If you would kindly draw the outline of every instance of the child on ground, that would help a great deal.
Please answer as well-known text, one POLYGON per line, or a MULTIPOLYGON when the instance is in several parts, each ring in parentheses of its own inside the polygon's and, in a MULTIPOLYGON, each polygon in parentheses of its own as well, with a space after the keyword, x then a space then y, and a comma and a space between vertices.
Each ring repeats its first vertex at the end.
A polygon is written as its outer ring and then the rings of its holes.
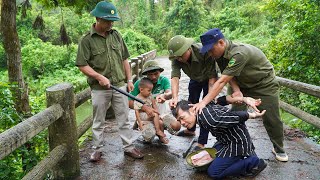
POLYGON ((199 114, 191 107, 187 101, 180 101, 173 110, 173 114, 182 125, 188 128, 193 126, 197 123, 201 127, 210 132, 214 136, 216 137, 217 142, 214 147, 217 149, 216 157, 210 165, 207 171, 209 176, 215 179, 222 179, 228 176, 237 176, 254 177, 264 170, 267 165, 264 160, 257 157, 254 151, 254 147, 250 136, 245 124, 245 121, 250 118, 257 118, 263 116, 266 111, 250 113, 246 111, 231 111, 226 107, 221 106, 229 103, 242 102, 246 103, 247 105, 256 106, 261 104, 261 101, 248 97, 238 97, 225 96, 218 98, 217 103, 213 102, 206 105, 199 114))
MULTIPOLYGON (((165 137, 163 122, 162 121, 157 113, 154 113, 154 117, 150 117, 144 112, 140 110, 141 103, 135 101, 134 104, 136 119, 138 126, 144 138, 144 140, 150 142, 156 134, 158 136, 160 141, 165 144, 168 144, 169 140, 165 137)), ((139 84, 139 88, 140 92, 136 97, 144 101, 146 105, 153 108, 157 110, 157 106, 155 100, 152 96, 151 92, 153 87, 153 84, 151 80, 145 77, 146 78, 142 78, 139 84)))

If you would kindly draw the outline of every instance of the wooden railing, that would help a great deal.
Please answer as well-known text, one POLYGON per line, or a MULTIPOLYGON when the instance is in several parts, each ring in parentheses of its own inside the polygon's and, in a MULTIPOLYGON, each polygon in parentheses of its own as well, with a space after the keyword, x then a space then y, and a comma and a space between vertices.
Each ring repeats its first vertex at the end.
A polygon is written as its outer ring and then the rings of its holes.
MULTIPOLYGON (((79 106, 92 97, 89 88, 75 95, 74 93, 73 86, 69 83, 61 83, 46 89, 47 104, 47 108, 39 113, 25 120, 13 127, 0 134, 0 160, 7 156, 22 145, 42 131, 48 128, 49 136, 49 154, 30 171, 23 179, 32 180, 42 179, 48 172, 52 172, 53 177, 56 179, 72 179, 80 175, 78 140, 91 126, 93 121, 92 115, 88 116, 77 128, 76 123, 75 108, 79 106)), ((141 75, 141 70, 144 62, 150 59, 154 59, 156 55, 156 50, 154 50, 141 55, 136 58, 132 58, 130 63, 132 71, 133 78, 138 79, 141 75)))
MULTIPOLYGON (((295 90, 320 98, 320 87, 318 86, 308 84, 297 81, 295 81, 279 77, 277 77, 278 80, 281 86, 282 86, 295 90)), ((320 118, 311 114, 308 113, 300 109, 285 102, 281 101, 280 102, 280 107, 287 112, 301 119, 306 122, 311 124, 317 127, 318 128, 320 128, 320 118)))

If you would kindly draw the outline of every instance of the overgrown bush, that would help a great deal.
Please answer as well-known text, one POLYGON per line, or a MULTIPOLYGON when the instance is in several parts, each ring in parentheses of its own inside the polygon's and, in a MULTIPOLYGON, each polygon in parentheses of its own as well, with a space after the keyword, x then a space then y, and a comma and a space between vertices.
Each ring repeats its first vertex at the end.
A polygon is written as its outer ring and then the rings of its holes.
POLYGON ((61 46, 53 45, 49 42, 43 42, 39 39, 31 38, 22 48, 23 70, 26 77, 31 76, 36 79, 38 76, 46 74, 51 73, 59 69, 63 69, 74 65, 74 63, 77 47, 76 45, 71 45, 67 47, 65 46, 61 46))
POLYGON ((123 29, 121 32, 123 34, 123 38, 126 43, 127 46, 130 53, 131 53, 131 57, 134 57, 147 52, 154 49, 157 49, 157 45, 155 44, 154 40, 140 33, 134 31, 130 29, 128 30, 123 29))

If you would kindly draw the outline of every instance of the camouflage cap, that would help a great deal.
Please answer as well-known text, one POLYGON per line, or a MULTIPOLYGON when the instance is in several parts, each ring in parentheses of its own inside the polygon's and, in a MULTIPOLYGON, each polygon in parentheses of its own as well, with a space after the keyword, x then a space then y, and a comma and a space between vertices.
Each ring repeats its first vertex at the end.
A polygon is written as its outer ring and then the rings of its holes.
POLYGON ((142 75, 146 75, 147 73, 148 72, 156 70, 159 70, 161 73, 164 69, 160 67, 157 61, 153 60, 150 60, 146 62, 145 63, 143 66, 142 75))

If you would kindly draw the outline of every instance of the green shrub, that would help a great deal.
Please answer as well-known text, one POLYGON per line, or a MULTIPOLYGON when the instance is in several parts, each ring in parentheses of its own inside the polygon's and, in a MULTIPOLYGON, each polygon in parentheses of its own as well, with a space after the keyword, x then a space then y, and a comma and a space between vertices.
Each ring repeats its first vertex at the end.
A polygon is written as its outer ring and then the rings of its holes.
POLYGON ((135 57, 139 55, 147 52, 154 49, 157 49, 157 45, 155 44, 154 40, 146 36, 141 33, 136 32, 131 29, 127 30, 123 30, 119 31, 123 34, 123 38, 126 43, 127 46, 130 53, 131 53, 131 57, 135 57))
POLYGON ((36 78, 41 75, 43 75, 47 73, 51 73, 59 69, 62 69, 74 65, 75 56, 77 48, 77 45, 71 45, 67 47, 65 46, 55 46, 48 42, 43 42, 39 39, 33 39, 35 38, 29 40, 25 46, 24 45, 22 49, 23 69, 24 73, 27 77, 30 76, 36 78))

